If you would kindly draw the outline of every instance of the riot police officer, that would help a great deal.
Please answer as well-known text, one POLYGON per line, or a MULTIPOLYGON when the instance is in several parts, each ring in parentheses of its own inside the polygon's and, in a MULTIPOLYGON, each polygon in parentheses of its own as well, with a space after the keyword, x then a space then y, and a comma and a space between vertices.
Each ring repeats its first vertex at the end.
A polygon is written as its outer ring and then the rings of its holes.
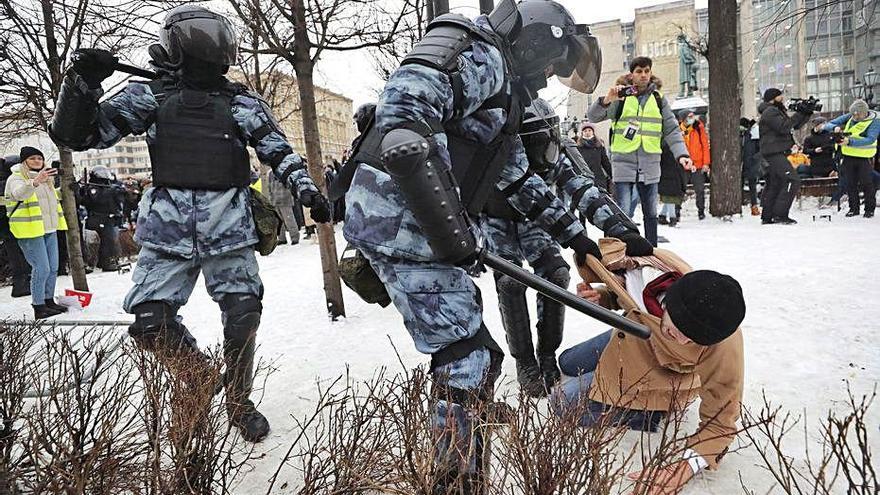
POLYGON ((87 214, 85 227, 96 232, 100 238, 97 266, 104 271, 115 271, 119 269, 117 259, 119 255, 118 240, 118 230, 122 225, 123 217, 122 212, 125 190, 114 178, 110 170, 105 166, 97 166, 89 171, 88 182, 80 187, 80 204, 86 208, 87 214))
MULTIPOLYGON (((651 252, 648 242, 639 235, 637 227, 611 199, 607 191, 594 185, 592 172, 572 140, 561 135, 559 125, 560 119, 546 101, 536 97, 525 111, 519 134, 524 146, 529 165, 529 172, 538 176, 558 194, 571 212, 577 211, 608 235, 643 243, 642 251, 651 252)), ((516 363, 517 378, 522 390, 530 396, 544 396, 561 377, 555 354, 562 340, 565 306, 541 294, 537 295, 537 348, 533 343, 524 286, 507 275, 494 272, 502 320, 510 352, 516 363)), ((566 289, 570 281, 569 266, 563 258, 559 245, 548 232, 511 207, 503 192, 495 190, 487 202, 482 220, 487 249, 518 265, 527 260, 536 274, 566 289)))
POLYGON ((109 52, 95 49, 79 50, 63 82, 50 132, 56 142, 76 150, 109 147, 127 135, 146 133, 151 160, 153 187, 145 192, 139 210, 135 240, 142 246, 133 276, 134 285, 124 300, 124 309, 136 316, 128 332, 142 346, 162 354, 197 355, 198 347, 176 313, 187 301, 201 271, 208 291, 221 308, 224 333, 226 404, 230 419, 247 441, 259 441, 267 435, 270 425, 251 400, 256 332, 260 322, 263 290, 253 249, 258 237, 249 204, 250 167, 246 145, 252 146, 261 162, 270 165, 279 180, 294 190, 317 222, 329 221, 329 206, 309 176, 302 158, 292 149, 264 101, 242 85, 230 82, 224 75, 237 60, 238 43, 232 25, 225 17, 193 4, 170 10, 161 26, 159 43, 148 48, 159 77, 152 81, 130 83, 122 91, 98 104, 102 81, 111 75, 117 59, 109 52))
POLYGON ((477 230, 471 220, 480 214, 492 190, 502 191, 510 205, 581 256, 599 255, 598 246, 584 235, 584 228, 540 178, 528 173, 528 161, 518 134, 523 109, 553 75, 577 91, 592 92, 599 78, 601 62, 599 47, 586 25, 577 24, 565 8, 551 0, 502 1, 491 14, 472 21, 457 15, 445 14, 431 22, 425 35, 390 76, 377 104, 373 126, 361 141, 353 159, 360 163, 346 196, 347 215, 343 235, 368 258, 398 310, 419 351, 431 355, 431 370, 435 378, 436 415, 433 421, 439 444, 440 491, 447 486, 462 492, 479 488, 482 481, 483 438, 473 422, 481 402, 491 401, 503 354, 483 323, 481 297, 465 269, 477 256, 477 230), (474 453, 464 461, 457 452, 474 453))
POLYGON ((3 250, 9 269, 12 282, 11 297, 22 297, 30 295, 30 277, 31 269, 9 227, 8 215, 5 199, 2 195, 5 190, 5 184, 11 173, 11 167, 19 163, 20 159, 18 155, 11 155, 4 157, 0 157, 0 246, 3 250))

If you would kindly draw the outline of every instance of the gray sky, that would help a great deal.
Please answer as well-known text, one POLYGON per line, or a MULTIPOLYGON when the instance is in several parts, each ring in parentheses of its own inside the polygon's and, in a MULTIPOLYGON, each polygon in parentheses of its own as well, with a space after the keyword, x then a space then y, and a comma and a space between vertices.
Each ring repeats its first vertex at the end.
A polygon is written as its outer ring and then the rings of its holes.
MULTIPOLYGON (((376 74, 369 56, 356 52, 326 53, 318 64, 316 82, 322 86, 345 95, 353 99, 355 107, 369 101, 374 101, 382 87, 383 82, 376 74)), ((568 8, 578 22, 593 23, 616 19, 631 21, 634 17, 634 9, 641 7, 666 3, 670 0, 557 0, 568 8)), ((478 0, 450 0, 451 11, 471 17, 478 16, 478 0)), ((566 89, 554 79, 542 93, 544 99, 563 100, 566 89)), ((696 7, 705 8, 708 0, 696 0, 696 7)), ((557 111, 565 111, 562 107, 557 111)))

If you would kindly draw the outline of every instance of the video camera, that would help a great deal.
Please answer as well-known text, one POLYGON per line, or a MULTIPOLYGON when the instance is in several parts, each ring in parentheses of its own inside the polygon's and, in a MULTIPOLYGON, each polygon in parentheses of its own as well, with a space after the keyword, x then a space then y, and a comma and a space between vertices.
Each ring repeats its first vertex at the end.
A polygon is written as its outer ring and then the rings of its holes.
POLYGON ((789 110, 801 113, 821 112, 823 106, 818 99, 813 96, 809 96, 807 99, 799 98, 794 98, 790 100, 788 107, 789 110))

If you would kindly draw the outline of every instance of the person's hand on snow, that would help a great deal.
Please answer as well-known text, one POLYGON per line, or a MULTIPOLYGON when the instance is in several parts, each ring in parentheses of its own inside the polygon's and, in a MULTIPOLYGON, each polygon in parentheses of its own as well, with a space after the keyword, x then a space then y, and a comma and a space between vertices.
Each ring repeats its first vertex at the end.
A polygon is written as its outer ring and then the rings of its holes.
POLYGON ((660 468, 656 468, 649 470, 636 471, 628 474, 627 477, 636 482, 636 486, 628 495, 674 495, 679 493, 681 489, 693 476, 693 471, 687 461, 683 460, 674 464, 660 468))
POLYGON ((599 304, 601 299, 601 295, 599 291, 593 289, 591 285, 585 282, 582 282, 577 285, 577 295, 582 298, 594 304, 599 304))

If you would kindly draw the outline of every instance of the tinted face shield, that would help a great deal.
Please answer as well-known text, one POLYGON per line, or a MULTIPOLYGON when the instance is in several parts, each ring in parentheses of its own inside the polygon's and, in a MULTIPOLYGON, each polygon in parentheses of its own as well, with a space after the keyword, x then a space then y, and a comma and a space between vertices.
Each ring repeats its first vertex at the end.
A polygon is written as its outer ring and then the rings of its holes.
POLYGON ((554 72, 563 84, 576 91, 587 94, 592 93, 598 84, 601 73, 602 61, 602 55, 597 39, 590 34, 589 28, 585 25, 576 25, 571 28, 571 32, 567 37, 567 50, 565 62, 554 65, 554 72))
POLYGON ((234 31, 229 21, 221 15, 202 10, 173 13, 166 18, 165 24, 160 32, 160 37, 162 44, 168 50, 170 58, 173 63, 179 63, 184 53, 191 57, 221 66, 229 66, 238 63, 238 42, 234 31))
POLYGON ((557 116, 546 120, 538 120, 524 123, 521 128, 520 135, 529 160, 530 168, 540 172, 556 165, 559 157, 559 120, 557 116))

